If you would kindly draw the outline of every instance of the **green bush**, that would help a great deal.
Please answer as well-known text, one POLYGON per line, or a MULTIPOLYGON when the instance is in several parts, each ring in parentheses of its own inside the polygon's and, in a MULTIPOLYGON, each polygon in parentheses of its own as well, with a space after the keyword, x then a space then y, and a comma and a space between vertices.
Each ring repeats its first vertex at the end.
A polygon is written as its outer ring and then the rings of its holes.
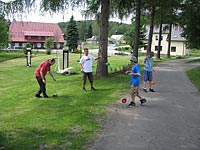
POLYGON ((25 55, 26 53, 27 55, 27 48, 33 49, 32 48, 32 44, 30 43, 26 43, 26 44, 23 50, 25 55))

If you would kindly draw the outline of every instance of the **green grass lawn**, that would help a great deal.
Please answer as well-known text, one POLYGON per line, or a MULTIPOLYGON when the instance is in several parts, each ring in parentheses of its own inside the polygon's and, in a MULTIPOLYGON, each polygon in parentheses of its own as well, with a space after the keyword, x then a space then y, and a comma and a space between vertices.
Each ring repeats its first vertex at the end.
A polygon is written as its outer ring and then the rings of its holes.
POLYGON ((22 51, 21 50, 16 52, 17 51, 13 52, 9 52, 1 51, 0 49, 0 62, 5 61, 11 59, 22 57, 24 57, 24 52, 22 51))
MULTIPOLYGON (((193 68, 189 70, 186 71, 186 73, 189 78, 195 86, 196 86, 199 91, 200 91, 200 77, 199 79, 200 75, 200 67, 196 67, 198 68, 193 68)), ((191 63, 200 62, 200 59, 197 59, 189 61, 186 63, 191 63)))
MULTIPOLYGON (((59 97, 51 97, 47 99, 43 98, 35 98, 34 95, 38 87, 36 80, 33 75, 36 68, 41 62, 56 56, 55 54, 48 55, 40 53, 32 56, 32 67, 26 67, 26 58, 20 58, 4 61, 0 63, 0 112, 0 149, 17 150, 34 150, 38 149, 45 150, 84 150, 97 133, 101 131, 103 122, 106 115, 108 106, 113 103, 120 102, 120 99, 128 94, 130 86, 129 85, 129 76, 122 74, 94 80, 94 85, 98 90, 91 93, 88 81, 86 87, 89 91, 86 93, 82 92, 81 84, 82 80, 79 63, 76 61, 80 59, 80 54, 70 54, 69 62, 69 66, 75 68, 77 72, 76 74, 67 76, 56 73, 57 69, 57 62, 51 68, 57 81, 55 83, 48 74, 47 77, 47 92, 50 96, 57 93, 59 97)), ((108 57, 110 65, 108 69, 110 73, 117 71, 128 65, 130 56, 115 56, 108 57)), ((96 65, 96 61, 93 68, 95 75, 96 65)), ((140 64, 143 60, 139 60, 140 64)))
POLYGON ((196 86, 199 91, 200 91, 200 77, 199 79, 200 75, 200 67, 196 67, 198 68, 194 68, 186 71, 187 74, 189 78, 195 86, 196 86))
MULTIPOLYGON (((42 98, 40 99, 33 97, 38 87, 36 80, 33 75, 36 68, 41 62, 55 56, 55 54, 50 55, 38 54, 32 57, 32 67, 26 67, 26 58, 19 58, 5 61, 0 63, 0 90, 1 88, 0 97, 0 149, 17 150, 51 149, 56 150, 78 150, 85 149, 85 147, 101 128, 102 123, 106 114, 106 109, 108 105, 114 102, 119 101, 122 96, 126 95, 129 90, 129 77, 125 75, 121 75, 100 79, 95 79, 94 84, 98 91, 93 92, 89 91, 89 83, 87 82, 88 93, 82 92, 81 82, 82 80, 77 60, 79 60, 79 54, 70 54, 70 66, 74 67, 77 71, 76 74, 67 76, 58 74, 56 73, 57 63, 51 68, 57 81, 55 83, 48 74, 47 77, 47 91, 48 95, 58 94, 58 97, 53 97, 46 99, 42 98)), ((113 56, 109 57, 110 67, 115 68, 129 64, 129 56, 113 56)), ((94 72, 95 70, 96 62, 94 65, 94 72)))

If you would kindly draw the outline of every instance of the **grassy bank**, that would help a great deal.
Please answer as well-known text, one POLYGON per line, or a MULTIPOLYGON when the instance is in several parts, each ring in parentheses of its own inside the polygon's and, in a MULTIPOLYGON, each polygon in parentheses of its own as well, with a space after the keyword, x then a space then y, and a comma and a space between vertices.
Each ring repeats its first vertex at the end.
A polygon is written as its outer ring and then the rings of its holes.
POLYGON ((0 49, 0 62, 1 62, 12 59, 21 57, 25 57, 24 52, 22 51, 11 51, 9 52, 5 51, 1 51, 0 49))
MULTIPOLYGON (((189 78, 192 82, 197 88, 200 92, 200 77, 199 79, 200 75, 200 67, 196 67, 198 68, 194 68, 186 71, 186 73, 189 78)), ((200 59, 194 59, 196 60, 192 60, 187 63, 191 63, 200 62, 200 59)))

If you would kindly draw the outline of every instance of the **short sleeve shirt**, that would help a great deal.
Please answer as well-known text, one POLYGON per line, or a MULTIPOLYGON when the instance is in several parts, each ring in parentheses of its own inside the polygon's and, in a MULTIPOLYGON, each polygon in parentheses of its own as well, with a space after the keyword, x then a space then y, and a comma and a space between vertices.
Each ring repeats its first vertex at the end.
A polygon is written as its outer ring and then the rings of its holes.
POLYGON ((93 56, 89 55, 87 56, 82 56, 82 58, 80 60, 80 64, 82 64, 83 70, 84 72, 89 73, 87 72, 92 72, 92 65, 95 60, 95 58, 93 56))
POLYGON ((144 66, 144 70, 148 71, 152 71, 153 63, 153 59, 154 58, 150 57, 147 56, 144 63, 149 67, 144 66))
MULTIPOLYGON (((139 86, 140 84, 140 76, 131 75, 130 78, 130 84, 133 86, 139 86)), ((132 66, 132 73, 140 73, 140 68, 138 64, 134 64, 136 65, 132 66)))
POLYGON ((42 71, 45 78, 46 75, 48 71, 49 73, 51 64, 47 61, 46 61, 42 63, 41 63, 35 71, 34 74, 35 77, 41 77, 40 72, 41 71, 42 71))

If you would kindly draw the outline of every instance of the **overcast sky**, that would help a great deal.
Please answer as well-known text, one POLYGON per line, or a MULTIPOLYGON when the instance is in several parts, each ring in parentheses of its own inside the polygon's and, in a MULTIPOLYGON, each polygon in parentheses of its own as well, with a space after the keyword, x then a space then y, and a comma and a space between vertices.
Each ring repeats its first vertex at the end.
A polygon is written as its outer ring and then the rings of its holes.
MULTIPOLYGON (((33 11, 35 12, 30 12, 27 14, 15 14, 12 16, 7 17, 7 19, 10 19, 12 21, 15 17, 16 21, 24 21, 41 22, 53 23, 64 22, 69 21, 72 15, 74 16, 74 20, 78 21, 81 20, 85 20, 84 16, 81 15, 81 9, 73 9, 75 10, 69 9, 64 12, 56 13, 50 15, 49 13, 43 14, 39 13, 39 7, 38 10, 33 11)), ((109 20, 112 21, 114 21, 126 23, 130 24, 131 23, 131 19, 130 18, 122 20, 121 20, 117 18, 113 18, 109 20)), ((4 2, 14 1, 15 0, 0 0, 4 2)), ((86 20, 89 20, 94 18, 86 18, 86 20)))

